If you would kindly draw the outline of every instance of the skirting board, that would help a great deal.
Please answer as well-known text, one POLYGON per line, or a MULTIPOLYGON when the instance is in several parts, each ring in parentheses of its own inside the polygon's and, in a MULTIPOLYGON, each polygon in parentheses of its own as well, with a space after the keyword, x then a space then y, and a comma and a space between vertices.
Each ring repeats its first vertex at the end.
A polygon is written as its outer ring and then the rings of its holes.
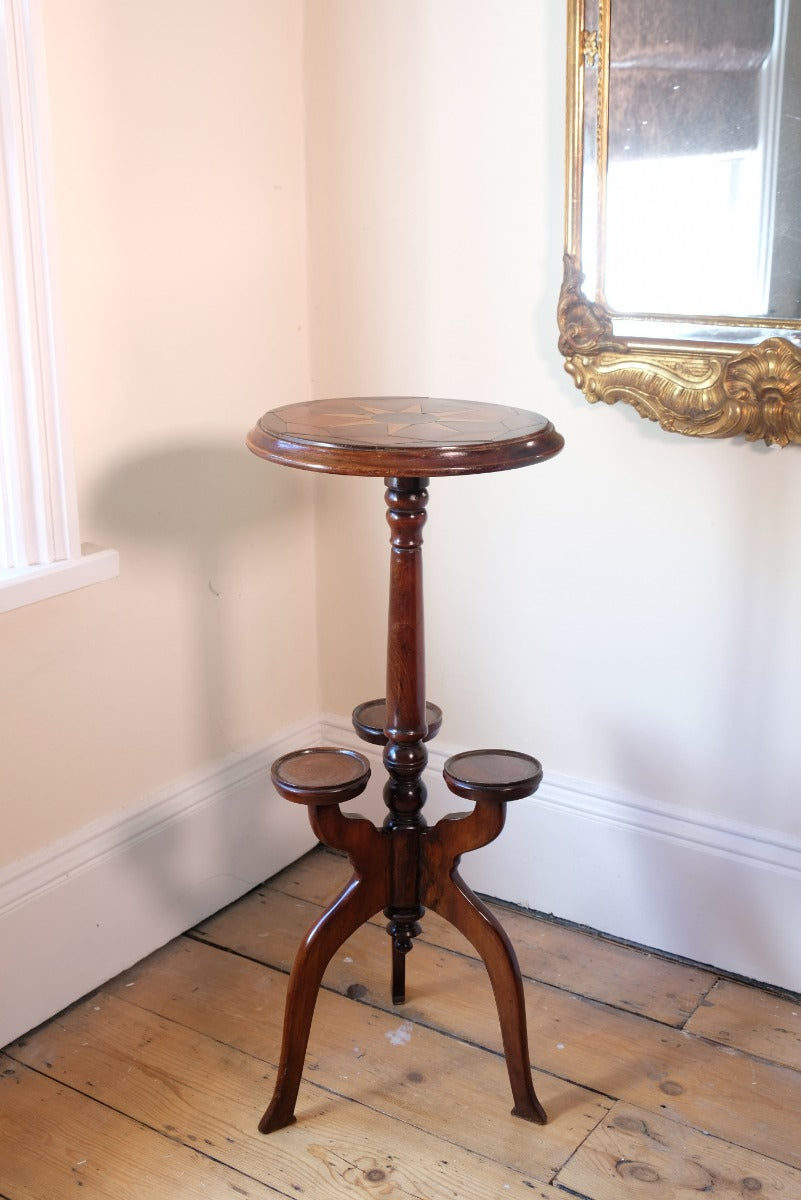
MULTIPOLYGON (((269 783, 269 763, 286 751, 316 744, 337 744, 360 749, 375 768, 366 794, 351 806, 381 822, 385 811, 381 797, 383 774, 380 749, 361 743, 344 717, 316 716, 273 738, 263 747, 220 764, 153 797, 138 811, 100 822, 0 873, 0 1048, 262 882, 315 844, 303 809, 279 800, 269 783)), ((506 830, 495 843, 465 857, 460 871, 476 891, 787 990, 801 992, 801 930, 795 916, 801 909, 801 845, 768 831, 636 802, 548 774, 535 797, 509 805, 506 830)), ((429 744, 428 822, 465 805, 448 793, 441 776, 444 760, 463 747, 429 744)))
MULTIPOLYGON (((617 795, 548 772, 534 797, 508 805, 506 829, 494 843, 464 857, 459 872, 480 893, 577 923, 629 941, 783 989, 801 991, 801 842, 773 831, 617 795)), ((365 747, 345 719, 327 716, 322 723, 324 742, 361 749, 375 766, 367 801, 354 804, 374 819, 385 811, 380 793, 384 775, 379 748, 365 747)), ((436 741, 429 744, 427 819, 430 824, 444 814, 470 807, 448 792, 441 774, 446 757, 465 749, 436 741)))
POLYGON ((0 873, 0 1048, 253 888, 316 844, 304 812, 278 798, 269 780, 270 763, 283 752, 320 742, 320 720, 316 717, 280 734, 256 751, 227 760, 150 798, 139 810, 98 822, 0 873))

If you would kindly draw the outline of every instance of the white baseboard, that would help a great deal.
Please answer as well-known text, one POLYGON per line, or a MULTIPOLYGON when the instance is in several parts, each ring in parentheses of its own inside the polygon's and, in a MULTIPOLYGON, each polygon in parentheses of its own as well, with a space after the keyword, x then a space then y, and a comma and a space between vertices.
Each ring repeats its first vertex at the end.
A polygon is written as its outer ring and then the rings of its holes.
MULTIPOLYGON (((590 927, 602 932, 781 988, 801 993, 801 842, 771 830, 612 794, 583 783, 547 773, 536 796, 508 805, 506 829, 495 843, 465 857, 459 871, 476 891, 590 927)), ((383 773, 380 748, 361 744, 345 719, 327 716, 322 724, 324 740, 360 749, 376 766, 366 804, 355 803, 374 818, 385 812, 380 794, 383 773)), ((469 807, 448 792, 441 775, 446 757, 465 748, 445 745, 438 740, 429 744, 427 820, 431 823, 445 813, 469 807)))
POLYGON ((159 793, 138 810, 97 822, 24 861, 0 871, 0 1048, 238 897, 310 849, 316 843, 303 811, 279 798, 269 782, 269 764, 283 752, 320 742, 320 723, 317 717, 282 733, 255 752, 233 758, 159 793))
MULTIPOLYGON (((241 895, 307 851, 315 843, 302 809, 279 800, 269 782, 269 763, 286 751, 316 744, 340 744, 361 750, 375 767, 368 791, 353 806, 380 823, 385 813, 381 795, 384 776, 380 749, 360 742, 346 718, 318 715, 279 735, 257 751, 234 758, 162 792, 137 811, 97 823, 25 861, 0 871, 0 1047, 16 1038, 241 895)), ((801 844, 767 830, 615 796, 548 773, 536 796, 509 805, 506 830, 496 842, 464 858, 461 872, 477 891, 794 992, 801 989, 801 844)), ((465 804, 448 793, 441 776, 444 760, 462 748, 430 743, 426 816, 430 823, 465 804)))

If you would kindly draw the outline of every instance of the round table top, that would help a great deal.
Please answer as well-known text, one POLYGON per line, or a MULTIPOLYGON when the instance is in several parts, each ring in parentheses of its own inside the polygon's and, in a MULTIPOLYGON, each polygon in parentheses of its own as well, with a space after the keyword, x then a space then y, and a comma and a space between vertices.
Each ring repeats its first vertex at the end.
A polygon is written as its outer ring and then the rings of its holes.
POLYGON ((266 412, 246 438, 248 447, 256 454, 268 460, 303 469, 347 475, 395 477, 427 477, 492 472, 525 466, 550 458, 563 447, 563 439, 548 419, 532 411, 495 404, 423 397, 366 397, 318 400, 285 406, 266 412))

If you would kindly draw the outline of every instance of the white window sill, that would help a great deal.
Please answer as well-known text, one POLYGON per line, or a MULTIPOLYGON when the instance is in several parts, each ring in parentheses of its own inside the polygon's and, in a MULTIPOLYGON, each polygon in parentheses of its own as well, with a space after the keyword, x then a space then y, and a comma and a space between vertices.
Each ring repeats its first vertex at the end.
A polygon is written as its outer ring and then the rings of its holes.
POLYGON ((87 544, 82 546, 82 557, 41 566, 0 570, 0 613, 4 612, 92 584, 117 577, 119 573, 119 557, 116 550, 101 548, 87 544))

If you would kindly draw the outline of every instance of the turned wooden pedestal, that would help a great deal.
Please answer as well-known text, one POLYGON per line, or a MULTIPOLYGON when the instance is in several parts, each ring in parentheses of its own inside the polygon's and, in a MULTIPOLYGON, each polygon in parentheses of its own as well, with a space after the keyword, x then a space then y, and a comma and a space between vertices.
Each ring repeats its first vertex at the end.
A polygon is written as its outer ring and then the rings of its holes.
POLYGON ((355 875, 306 936, 291 971, 276 1088, 258 1129, 267 1134, 292 1122, 319 985, 332 955, 358 927, 383 909, 391 938, 393 1003, 405 999, 405 961, 427 908, 440 913, 470 940, 486 965, 497 1005, 516 1116, 542 1123, 547 1119, 534 1091, 529 1062, 522 981, 514 951, 500 924, 458 875, 460 855, 493 841, 504 825, 506 802, 533 794, 542 778, 539 762, 528 755, 506 750, 479 750, 456 755, 447 761, 443 774, 451 792, 474 803, 473 811, 446 817, 430 828, 424 819, 426 742, 437 733, 443 716, 437 706, 426 702, 422 573, 422 544, 430 477, 498 471, 532 464, 554 456, 564 441, 545 418, 525 410, 450 400, 393 397, 318 401, 288 406, 266 413, 248 436, 249 449, 268 460, 308 470, 383 477, 391 546, 387 654, 386 697, 361 704, 353 711, 354 728, 365 741, 384 746, 386 820, 380 828, 365 818, 343 814, 340 805, 363 792, 371 772, 366 758, 352 750, 313 748, 286 754, 273 765, 272 780, 282 797, 306 805, 313 830, 322 843, 348 853, 355 875))

